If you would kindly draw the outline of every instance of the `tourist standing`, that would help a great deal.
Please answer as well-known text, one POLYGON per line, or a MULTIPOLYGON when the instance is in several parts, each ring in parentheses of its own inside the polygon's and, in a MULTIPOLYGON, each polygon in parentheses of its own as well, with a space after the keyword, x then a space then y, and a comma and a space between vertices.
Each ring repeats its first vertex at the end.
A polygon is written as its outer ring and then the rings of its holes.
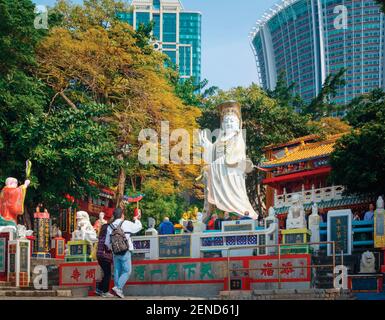
POLYGON ((97 248, 97 260, 103 272, 103 277, 96 290, 96 294, 108 298, 113 297, 113 295, 109 293, 109 286, 111 278, 111 266, 113 258, 112 252, 105 244, 106 236, 107 234, 108 224, 105 224, 100 227, 99 232, 99 236, 97 248))
POLYGON ((193 222, 190 220, 189 220, 186 227, 184 227, 184 232, 187 233, 193 233, 194 229, 193 222))
POLYGON ((218 217, 216 213, 214 213, 213 215, 212 213, 211 219, 209 221, 207 225, 207 230, 215 230, 215 221, 216 221, 218 217))
POLYGON ((221 230, 223 218, 222 219, 219 215, 215 221, 214 228, 216 230, 221 230))
POLYGON ((124 298, 123 289, 130 276, 132 267, 131 264, 131 251, 133 251, 133 244, 130 235, 138 233, 143 228, 140 219, 141 215, 134 217, 134 222, 124 220, 124 214, 121 208, 116 208, 113 215, 113 222, 109 224, 105 243, 108 248, 112 250, 113 254, 114 272, 114 282, 115 286, 112 289, 119 298, 124 298))
POLYGON ((364 216, 364 221, 373 221, 374 217, 374 205, 371 203, 369 206, 369 211, 366 212, 364 216))
POLYGON ((175 234, 175 232, 174 225, 170 222, 168 217, 165 217, 163 221, 160 225, 159 230, 159 235, 166 235, 175 234))
POLYGON ((361 220, 360 216, 358 212, 355 212, 353 217, 353 221, 360 221, 361 220))

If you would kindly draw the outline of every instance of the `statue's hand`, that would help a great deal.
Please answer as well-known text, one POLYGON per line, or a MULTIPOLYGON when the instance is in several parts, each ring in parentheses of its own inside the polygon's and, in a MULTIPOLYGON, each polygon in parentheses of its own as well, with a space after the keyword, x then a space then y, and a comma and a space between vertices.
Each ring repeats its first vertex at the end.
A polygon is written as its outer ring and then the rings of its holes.
POLYGON ((31 181, 29 180, 25 180, 24 185, 26 188, 30 185, 31 181))

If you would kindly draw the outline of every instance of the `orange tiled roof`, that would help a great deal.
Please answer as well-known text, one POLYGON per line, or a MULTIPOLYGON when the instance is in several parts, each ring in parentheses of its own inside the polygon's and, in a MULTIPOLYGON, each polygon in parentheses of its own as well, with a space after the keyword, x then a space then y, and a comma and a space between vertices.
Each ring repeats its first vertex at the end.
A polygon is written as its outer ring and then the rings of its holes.
POLYGON ((274 167, 291 163, 299 162, 305 160, 324 157, 327 156, 333 152, 335 143, 340 137, 344 135, 344 134, 340 134, 328 136, 326 140, 318 142, 306 144, 304 143, 297 147, 289 151, 286 151, 286 155, 281 158, 271 160, 263 163, 260 167, 274 167))

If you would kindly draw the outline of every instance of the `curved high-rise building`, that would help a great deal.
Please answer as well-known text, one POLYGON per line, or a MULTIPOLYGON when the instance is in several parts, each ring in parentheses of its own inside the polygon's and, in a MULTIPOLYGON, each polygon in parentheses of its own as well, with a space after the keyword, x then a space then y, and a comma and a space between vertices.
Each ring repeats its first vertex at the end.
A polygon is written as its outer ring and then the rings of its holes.
POLYGON ((251 44, 257 63, 257 67, 260 83, 264 88, 274 90, 280 72, 284 72, 288 83, 295 83, 295 92, 308 102, 318 94, 327 76, 336 73, 342 68, 346 69, 345 77, 346 83, 345 87, 339 90, 334 100, 337 104, 345 104, 351 101, 355 96, 369 92, 376 87, 385 88, 385 82, 384 71, 385 67, 384 46, 385 39, 384 30, 385 25, 384 16, 375 0, 284 0, 266 13, 257 22, 250 35, 251 44))

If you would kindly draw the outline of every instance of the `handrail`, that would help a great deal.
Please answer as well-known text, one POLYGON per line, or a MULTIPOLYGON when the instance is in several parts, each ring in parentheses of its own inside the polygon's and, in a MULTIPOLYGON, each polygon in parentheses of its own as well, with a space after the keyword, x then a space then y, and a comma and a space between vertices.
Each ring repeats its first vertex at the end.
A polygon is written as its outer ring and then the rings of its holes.
POLYGON ((229 253, 233 250, 250 249, 258 249, 262 247, 266 249, 268 247, 278 247, 278 267, 268 267, 268 269, 274 269, 272 270, 278 269, 278 288, 281 289, 281 275, 280 277, 281 271, 281 246, 284 246, 286 248, 291 246, 316 245, 325 245, 332 244, 332 253, 333 261, 332 265, 327 264, 323 265, 315 265, 311 264, 310 266, 305 266, 291 267, 294 268, 299 269, 318 268, 333 267, 333 282, 334 284, 335 276, 334 271, 336 264, 336 252, 335 241, 325 241, 321 242, 298 243, 290 244, 282 244, 280 243, 276 244, 256 245, 252 247, 241 246, 236 248, 232 247, 226 248, 223 250, 227 250, 227 270, 228 290, 231 291, 231 282, 230 271, 249 270, 247 271, 254 270, 260 270, 263 268, 244 268, 230 269, 230 257, 229 253))

